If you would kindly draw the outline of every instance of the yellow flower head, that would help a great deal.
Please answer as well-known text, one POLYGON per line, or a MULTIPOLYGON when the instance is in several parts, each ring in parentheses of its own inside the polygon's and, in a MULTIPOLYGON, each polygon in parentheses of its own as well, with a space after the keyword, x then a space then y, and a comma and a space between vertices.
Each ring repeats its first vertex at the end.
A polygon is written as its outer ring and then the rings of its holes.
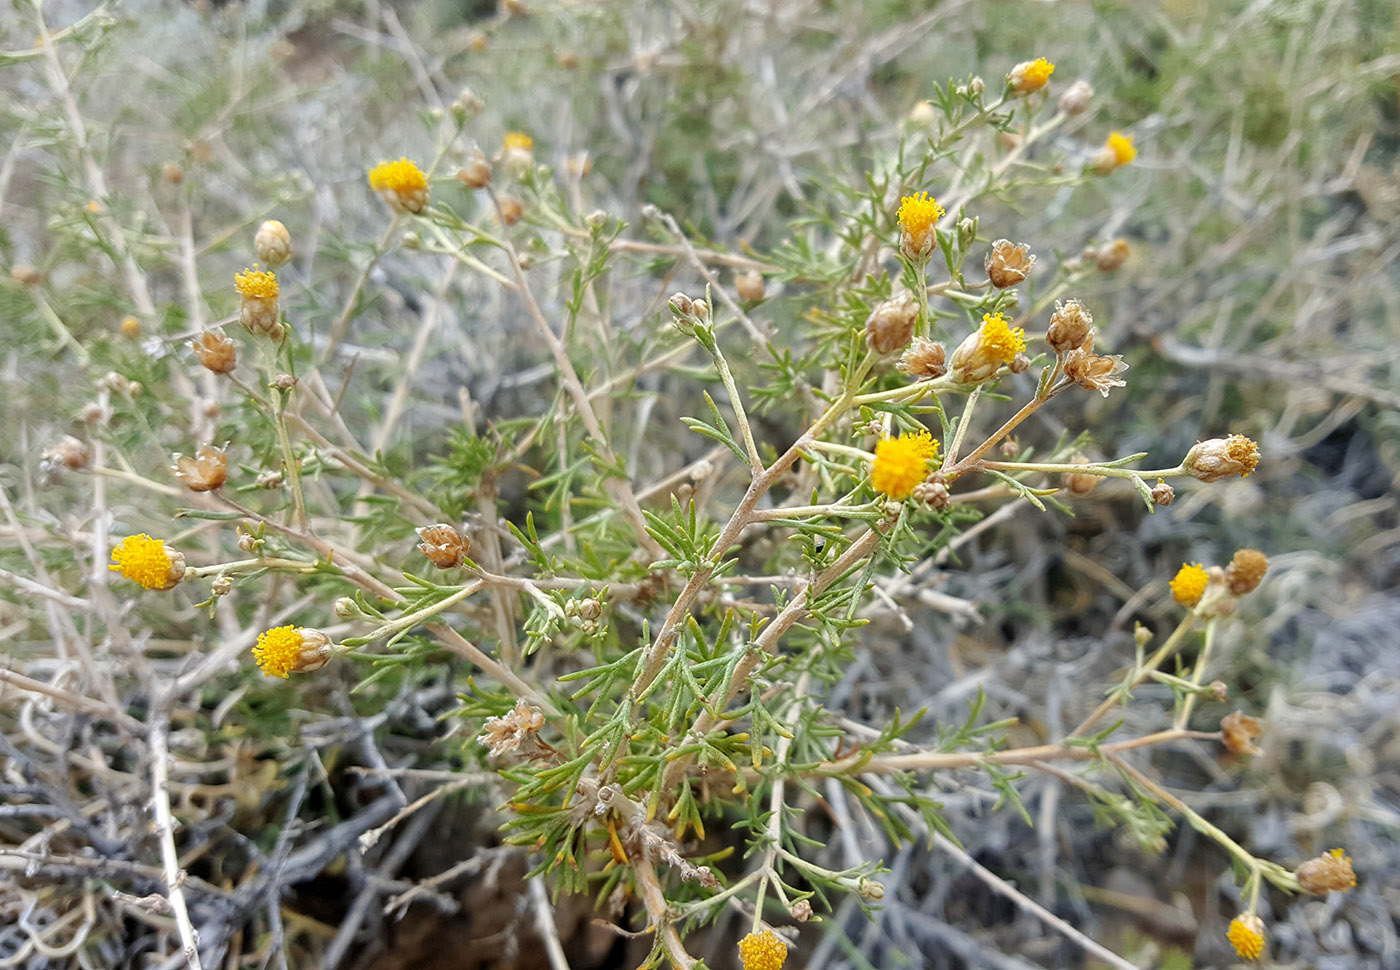
POLYGON ((113 548, 111 557, 115 564, 108 565, 110 569, 150 590, 164 590, 172 588, 179 582, 186 570, 183 555, 167 548, 162 540, 152 538, 145 533, 126 538, 113 548))
POLYGON ((1026 347, 1023 328, 1011 328, 1000 311, 993 316, 984 314, 982 327, 980 329, 982 350, 1004 363, 1011 363, 1018 353, 1023 352, 1026 347))
POLYGON ((287 678, 291 672, 310 672, 325 666, 333 654, 330 637, 319 631, 286 625, 270 629, 260 634, 257 643, 252 650, 256 662, 266 675, 287 678))
POLYGON ((513 149, 524 151, 532 151, 533 143, 532 137, 520 131, 510 131, 504 135, 502 144, 503 150, 508 151, 513 149))
POLYGON ((274 273, 257 269, 259 264, 255 263, 251 269, 247 269, 235 275, 235 283, 237 291, 243 298, 258 299, 275 298, 279 296, 280 288, 276 277, 274 273))
POLYGON ((1105 145, 1106 153, 1111 153, 1117 166, 1125 165, 1134 161, 1137 155, 1137 151, 1133 143, 1133 136, 1124 134, 1120 131, 1112 131, 1109 136, 1105 145))
POLYGON ((898 212, 898 218, 903 234, 907 237, 921 237, 928 234, 946 212, 931 196, 921 191, 918 195, 903 197, 898 212))
POLYGON ((762 933, 749 933, 738 943, 743 970, 781 970, 787 956, 787 946, 773 931, 765 929, 762 933))
POLYGON ((1257 960, 1263 952, 1264 936, 1264 926, 1262 920, 1256 915, 1251 913, 1235 917, 1228 926, 1227 938, 1240 957, 1249 960, 1257 960))
POLYGON ((368 175, 370 185, 375 191, 390 190, 397 192, 408 192, 421 191, 427 187, 426 175, 411 161, 402 156, 398 161, 383 162, 371 169, 368 175))
POLYGON ((926 476, 928 463, 936 457, 938 448, 937 442, 932 441, 928 431, 923 429, 897 438, 887 438, 877 443, 870 475, 872 487, 892 499, 902 500, 908 497, 914 489, 926 476))
POLYGON ((1008 80, 1015 92, 1024 94, 1036 91, 1045 86, 1056 67, 1045 58, 1041 57, 1015 66, 1008 76, 1008 80))
POLYGON ((1206 588, 1208 575, 1202 564, 1183 564, 1176 575, 1170 582, 1172 593, 1177 602, 1187 608, 1194 607, 1200 600, 1206 588))

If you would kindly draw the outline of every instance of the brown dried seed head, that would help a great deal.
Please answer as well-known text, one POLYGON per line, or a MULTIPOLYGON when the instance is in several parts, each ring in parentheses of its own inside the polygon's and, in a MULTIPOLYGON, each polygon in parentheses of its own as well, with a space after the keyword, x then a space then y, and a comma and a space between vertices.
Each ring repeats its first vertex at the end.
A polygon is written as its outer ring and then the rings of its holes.
POLYGON ((905 349, 898 362, 897 369, 906 374, 919 379, 931 379, 943 376, 947 372, 946 359, 946 352, 942 344, 920 337, 914 337, 912 343, 905 349))
POLYGON ((1351 859, 1339 848, 1323 854, 1300 865, 1294 875, 1303 890, 1310 893, 1321 894, 1333 891, 1346 891, 1356 886, 1356 878, 1351 859))
POLYGON ((1047 341, 1052 349, 1059 355, 1081 347, 1093 333, 1093 317, 1078 299, 1072 299, 1064 302, 1056 301, 1056 309, 1052 315, 1046 336, 1047 341))
POLYGON ((432 562, 440 568, 454 568, 461 565, 469 548, 469 541, 451 524, 439 523, 416 529, 421 541, 417 548, 432 562))
POLYGON ((1259 461, 1258 445, 1246 436, 1232 435, 1222 439, 1211 439, 1197 443, 1188 453, 1184 461, 1185 470, 1200 481, 1211 482, 1234 475, 1246 477, 1254 471, 1259 461))
POLYGON ((502 716, 487 718, 483 732, 477 740, 488 749, 489 754, 494 757, 511 756, 518 758, 531 758, 544 753, 545 749, 536 736, 545 723, 543 715, 520 697, 513 709, 502 716))
POLYGON ((1241 596, 1251 592, 1258 587, 1268 567, 1268 559, 1261 551, 1252 549, 1241 549, 1236 552, 1225 571, 1225 581, 1232 595, 1241 596))
POLYGON ((1151 488, 1151 495, 1155 506, 1167 507, 1171 505, 1174 500, 1174 490, 1171 485, 1159 479, 1158 483, 1151 488))
POLYGON ((227 458, 225 450, 208 443, 200 447, 195 458, 179 454, 174 455, 172 471, 192 492, 208 492, 220 487, 227 481, 227 458))
POLYGON ((998 239, 993 243, 984 260, 985 269, 992 284, 999 289, 1017 285, 1025 280, 1035 263, 1036 257, 1029 253, 1029 246, 1022 244, 1016 244, 1006 239, 998 239))
POLYGON ((1224 718, 1221 723, 1222 738, 1226 748, 1232 753, 1255 755, 1262 754, 1263 750, 1253 744, 1253 740, 1262 734, 1263 724, 1260 720, 1237 711, 1224 718))
POLYGON ((503 196, 499 197, 500 217, 505 226, 513 226, 520 221, 524 213, 523 203, 518 199, 512 196, 503 196))
POLYGON ((43 456, 43 460, 74 470, 82 469, 89 464, 91 455, 87 445, 79 439, 70 435, 65 435, 47 452, 43 456))
POLYGON ((1130 253, 1130 246, 1124 238, 1116 238, 1109 244, 1098 250, 1095 259, 1096 267, 1103 272, 1113 272, 1120 268, 1126 261, 1130 253))
POLYGON ((1111 388, 1126 386, 1126 382, 1120 376, 1129 366, 1123 360, 1121 355, 1100 356, 1081 349, 1070 350, 1064 357, 1065 373, 1080 386, 1086 389, 1099 391, 1106 399, 1111 388))
POLYGON ((913 297, 906 293, 900 293, 878 304, 867 319, 865 331, 870 348, 880 355, 887 355, 909 344, 918 318, 918 305, 913 297))
POLYGON ((492 177, 492 168, 484 155, 477 149, 463 166, 456 171, 455 177, 469 188, 480 189, 490 184, 492 177))
POLYGON ((235 343, 220 330, 206 330, 190 342, 190 346, 203 367, 215 373, 222 374, 232 373, 236 366, 237 357, 235 343))

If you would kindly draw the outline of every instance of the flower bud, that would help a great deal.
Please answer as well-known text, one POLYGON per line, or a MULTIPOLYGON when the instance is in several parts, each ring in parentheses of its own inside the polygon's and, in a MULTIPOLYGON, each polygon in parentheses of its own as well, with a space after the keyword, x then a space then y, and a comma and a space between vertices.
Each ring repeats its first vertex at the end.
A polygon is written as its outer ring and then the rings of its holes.
POLYGON ((1132 249, 1125 239, 1120 237, 1098 250, 1094 258, 1095 263, 1098 269, 1103 272, 1113 272, 1120 268, 1126 261, 1132 249))
POLYGON ((1094 94, 1092 86, 1086 80, 1080 79, 1072 83, 1061 95, 1058 101, 1058 110, 1066 115, 1073 116, 1081 114, 1088 109, 1094 94))
MULTIPOLYGON (((1063 484, 1066 490, 1076 497, 1084 497, 1090 494, 1100 483, 1101 477, 1096 475, 1081 473, 1065 473, 1062 477, 1063 484)), ((1076 465, 1086 465, 1090 463, 1088 458, 1082 455, 1075 455, 1070 463, 1076 465)))
POLYGON ((221 575, 212 581, 210 589, 213 596, 224 596, 231 592, 233 588, 233 582, 232 578, 226 575, 221 575))
POLYGON ((1056 301, 1056 308, 1051 318, 1046 337, 1048 345, 1059 355, 1080 347, 1093 333, 1093 317, 1078 299, 1071 299, 1064 302, 1056 301))
POLYGON ((909 344, 919 315, 919 306, 913 297, 905 292, 901 292, 875 306, 867 319, 865 329, 868 346, 876 353, 882 356, 887 355, 909 344))
POLYGON ((1211 682, 1209 686, 1211 695, 1214 700, 1219 702, 1223 702, 1229 700, 1229 690, 1227 685, 1222 681, 1217 679, 1211 682))
POLYGON ((1182 465, 1189 474, 1203 482, 1211 482, 1234 475, 1246 477, 1254 471, 1259 461, 1258 445, 1243 435, 1232 435, 1223 439, 1211 439, 1197 443, 1188 453, 1182 465))
POLYGON ((763 276, 756 271, 750 271, 736 275, 734 281, 735 290, 741 300, 748 303, 756 303, 764 299, 765 293, 765 282, 763 276))
POLYGON ((200 447, 195 458, 176 453, 171 470, 192 492, 208 492, 220 487, 227 481, 227 457, 224 449, 207 444, 200 447))
POLYGON ((471 87, 464 87, 451 104, 450 109, 455 117, 462 122, 470 120, 480 115, 484 108, 484 101, 471 87))
POLYGON ((1155 506, 1169 507, 1174 500, 1174 490, 1172 486, 1159 478, 1158 483, 1151 488, 1151 496, 1155 506))
POLYGON ((898 362, 897 369, 902 372, 918 379, 933 379, 947 374, 946 351, 942 344, 922 337, 914 337, 912 343, 905 349, 898 362))
POLYGON ((971 247, 975 241, 977 233, 977 218, 964 217, 957 222, 957 230, 958 245, 960 249, 965 250, 971 247))
POLYGON ((254 249, 259 259, 270 267, 274 269, 291 259, 292 249, 290 235, 285 225, 277 220, 267 220, 261 224, 255 236, 254 249))
POLYGON ((867 899, 876 900, 883 899, 885 890, 883 884, 875 880, 867 878, 862 878, 859 882, 858 887, 858 891, 861 896, 867 899))
POLYGON ((134 340, 139 338, 141 334, 141 328, 139 319, 134 316, 128 315, 123 317, 120 323, 120 329, 124 337, 128 339, 134 340))
POLYGON ((470 543, 451 524, 439 523, 416 529, 421 541, 417 548, 432 562, 439 567, 445 569, 458 567, 462 564, 470 543))
POLYGON ((998 239, 993 243, 984 260, 985 269, 992 284, 999 289, 1017 285, 1026 279, 1036 260, 1035 256, 1030 254, 1028 246, 1023 244, 1016 244, 1006 239, 998 239))
POLYGON ((279 489, 282 485, 283 481, 283 477, 281 472, 277 470, 265 470, 256 475, 255 482, 256 487, 266 490, 272 490, 279 489))
POLYGON ((599 209, 592 211, 585 216, 584 222, 590 229, 597 230, 601 229, 608 223, 608 214, 603 210, 599 209))

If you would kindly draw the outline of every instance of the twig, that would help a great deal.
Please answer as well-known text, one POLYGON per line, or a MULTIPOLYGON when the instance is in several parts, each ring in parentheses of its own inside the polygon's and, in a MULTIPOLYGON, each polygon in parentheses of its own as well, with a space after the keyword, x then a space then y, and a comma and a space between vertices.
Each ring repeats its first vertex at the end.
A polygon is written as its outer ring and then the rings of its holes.
POLYGON ((173 837, 174 821, 170 808, 167 771, 168 752, 167 741, 168 721, 162 712, 152 722, 148 735, 152 783, 152 807, 156 823, 156 832, 160 842, 163 872, 167 896, 180 934, 186 966, 191 970, 202 970, 198 947, 198 936, 190 920, 184 894, 185 874, 181 871, 173 837))

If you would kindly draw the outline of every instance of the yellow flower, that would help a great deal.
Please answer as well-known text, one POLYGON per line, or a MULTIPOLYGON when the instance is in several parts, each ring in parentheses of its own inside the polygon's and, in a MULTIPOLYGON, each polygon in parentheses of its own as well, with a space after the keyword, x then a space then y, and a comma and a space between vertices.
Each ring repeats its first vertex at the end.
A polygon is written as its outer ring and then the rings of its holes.
POLYGON ((1176 575, 1170 582, 1172 593, 1177 602, 1187 608, 1194 607, 1200 600, 1206 588, 1208 575, 1202 564, 1183 564, 1176 575))
POLYGON ((332 658, 331 638, 320 631, 286 625, 270 629, 260 634, 257 643, 252 650, 256 662, 266 675, 287 678, 291 672, 309 672, 322 668, 332 658))
POLYGON ((935 241, 935 226, 945 213, 935 199, 920 191, 919 195, 903 197, 898 212, 898 220, 902 231, 901 251, 910 261, 919 262, 926 260, 932 251, 935 241))
POLYGON ((507 151, 514 149, 526 151, 531 151, 533 147, 533 141, 531 137, 524 133, 516 131, 510 131, 505 134, 503 138, 503 149, 507 151))
POLYGON ((911 494, 915 486, 924 480, 927 473, 927 464, 937 456, 938 444, 931 440, 928 430, 921 430, 895 438, 887 438, 877 443, 870 475, 872 487, 892 499, 903 500, 911 494))
POLYGON ((182 578, 186 568, 182 553, 167 549, 162 540, 152 538, 147 534, 140 534, 126 538, 112 549, 111 557, 114 562, 108 569, 116 572, 150 590, 165 590, 173 588, 182 578))
POLYGON ((235 276, 236 289, 242 297, 252 299, 259 299, 278 298, 281 289, 274 273, 257 269, 259 264, 255 263, 252 268, 243 271, 235 276))
POLYGON ((1257 960, 1263 951, 1264 937, 1264 924, 1257 915, 1250 913, 1234 918, 1230 923, 1227 932, 1227 938, 1239 956, 1248 960, 1257 960))
POLYGON ((983 350, 1004 363, 1010 363, 1018 353, 1023 352, 1026 347, 1023 328, 1010 328, 1002 313, 998 312, 993 316, 984 314, 981 332, 983 350))
POLYGON ((416 165, 404 156, 397 161, 383 162, 371 169, 368 175, 370 186, 381 195, 389 205, 397 211, 419 213, 426 206, 428 194, 426 176, 416 165))
POLYGON ((743 970, 781 970, 787 956, 787 946, 773 931, 765 929, 761 934, 749 933, 738 943, 743 970))
POLYGON ((1041 56, 1035 60, 1017 64, 1008 75, 1008 81, 1015 92, 1023 94, 1031 93, 1045 87, 1056 66, 1041 56))
POLYGON ((1111 151, 1118 166, 1126 165, 1134 161, 1137 155, 1137 151, 1133 143, 1133 136, 1124 134, 1120 131, 1112 131, 1109 136, 1106 143, 1106 148, 1111 151))

